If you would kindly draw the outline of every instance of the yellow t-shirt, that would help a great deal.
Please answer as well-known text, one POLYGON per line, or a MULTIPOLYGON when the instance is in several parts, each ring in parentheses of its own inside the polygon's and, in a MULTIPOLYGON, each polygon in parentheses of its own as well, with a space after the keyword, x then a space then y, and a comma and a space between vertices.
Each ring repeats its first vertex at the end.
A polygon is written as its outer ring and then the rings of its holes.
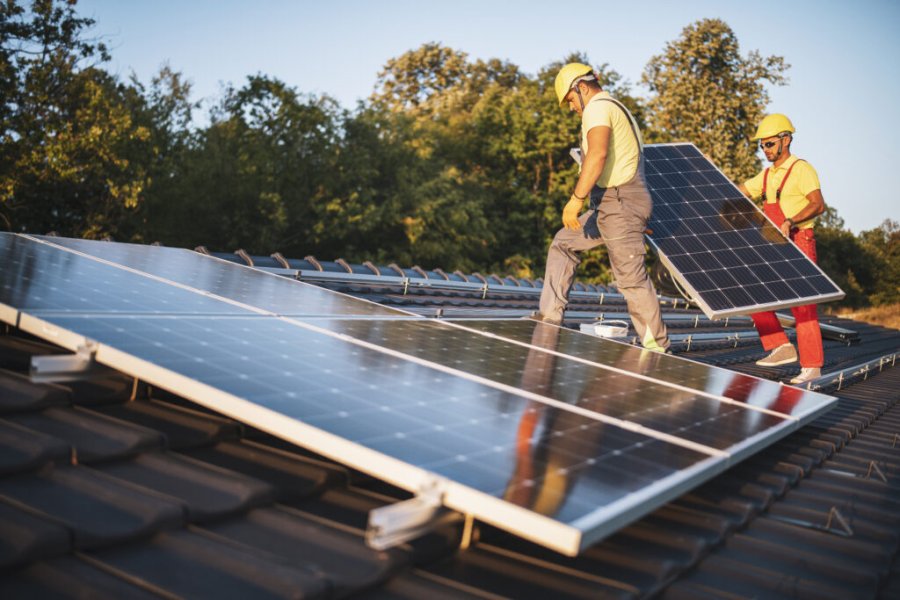
MULTIPOLYGON (((776 203, 776 193, 791 166, 796 163, 781 193, 781 209, 787 219, 798 214, 809 202, 806 197, 811 192, 821 188, 817 173, 813 167, 806 161, 798 161, 797 157, 792 155, 780 167, 770 167, 766 187, 767 203, 776 203)), ((758 174, 743 184, 754 200, 761 200, 765 169, 758 174)), ((803 229, 812 228, 816 219, 812 218, 796 226, 803 229)))
MULTIPOLYGON (((592 97, 585 107, 582 117, 582 155, 587 156, 588 146, 587 134, 590 129, 599 126, 608 126, 611 130, 606 162, 596 185, 603 188, 618 186, 628 182, 635 175, 639 162, 641 141, 636 140, 629 117, 615 102, 607 100, 610 96, 608 92, 602 91, 592 97)), ((641 136, 638 129, 636 135, 641 136)))

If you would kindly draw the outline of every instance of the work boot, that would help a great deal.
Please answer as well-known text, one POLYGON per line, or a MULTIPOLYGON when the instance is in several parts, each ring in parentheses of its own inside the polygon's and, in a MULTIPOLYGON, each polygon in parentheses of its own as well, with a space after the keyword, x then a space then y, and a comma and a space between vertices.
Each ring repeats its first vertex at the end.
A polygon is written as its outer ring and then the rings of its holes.
POLYGON ((766 367, 772 367, 792 363, 798 361, 798 356, 795 348, 790 342, 777 347, 768 355, 762 359, 756 361, 756 365, 766 367))
POLYGON ((802 384, 817 378, 821 377, 821 369, 814 367, 803 367, 798 375, 790 380, 790 384, 802 384))

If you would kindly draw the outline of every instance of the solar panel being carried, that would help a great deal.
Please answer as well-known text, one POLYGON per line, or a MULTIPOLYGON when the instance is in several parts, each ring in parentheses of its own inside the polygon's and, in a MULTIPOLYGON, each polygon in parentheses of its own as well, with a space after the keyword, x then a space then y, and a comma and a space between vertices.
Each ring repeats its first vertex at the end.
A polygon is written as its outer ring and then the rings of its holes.
POLYGON ((651 145, 645 147, 646 180, 653 199, 653 214, 648 226, 653 232, 649 239, 674 277, 709 318, 718 318, 838 300, 844 297, 844 292, 773 225, 757 207, 710 161, 692 143, 651 145))
POLYGON ((26 331, 215 410, 451 508, 571 555, 783 436, 835 404, 833 398, 695 364, 533 322, 487 324, 445 323, 414 317, 290 280, 186 251, 0 234, 0 258, 15 268, 4 271, 0 293, 0 318, 26 331), (147 296, 137 301, 128 296, 131 285, 147 296), (294 311, 286 299, 300 303, 294 311))

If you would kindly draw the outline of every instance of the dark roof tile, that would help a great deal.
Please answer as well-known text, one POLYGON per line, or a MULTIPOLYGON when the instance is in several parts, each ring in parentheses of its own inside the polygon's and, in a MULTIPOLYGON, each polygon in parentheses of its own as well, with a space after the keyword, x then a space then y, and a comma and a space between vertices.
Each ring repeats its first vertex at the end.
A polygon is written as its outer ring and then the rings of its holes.
POLYGON ((109 573, 91 564, 87 560, 73 557, 63 557, 36 563, 21 571, 4 574, 0 579, 0 598, 32 598, 44 600, 70 599, 115 600, 126 598, 130 600, 158 600, 160 596, 147 589, 109 573))
POLYGON ((301 456, 250 441, 223 442, 209 448, 202 448, 182 452, 188 457, 253 477, 274 487, 278 501, 284 502, 315 495, 339 483, 346 481, 346 471, 334 464, 311 460, 301 456))
POLYGON ((92 552, 87 555, 99 565, 141 584, 174 596, 193 598, 227 598, 244 599, 324 597, 329 589, 328 581, 313 563, 308 567, 291 565, 284 561, 274 560, 270 554, 263 554, 252 548, 204 535, 201 531, 178 530, 159 534, 148 541, 92 552))
POLYGON ((73 408, 52 408, 36 413, 8 416, 7 419, 29 429, 59 438, 73 447, 77 461, 84 463, 122 458, 135 455, 145 450, 158 449, 164 446, 165 438, 160 432, 97 413, 89 409, 73 408))
POLYGON ((52 462, 69 462, 72 455, 72 449, 70 445, 57 438, 5 420, 0 420, 0 475, 8 475, 27 471, 36 470, 52 462))
POLYGON ((377 551, 369 548, 363 543, 362 536, 327 523, 286 507, 253 510, 242 519, 235 519, 209 526, 205 529, 221 537, 247 546, 262 554, 269 554, 288 564, 314 570, 320 573, 329 581, 333 594, 340 597, 381 583, 409 564, 408 554, 400 549, 377 551))
POLYGON ((68 390, 60 386, 49 384, 35 384, 23 375, 10 371, 0 370, 0 415, 21 412, 29 412, 39 410, 53 406, 64 406, 70 404, 70 398, 68 390))
POLYGON ((0 568, 7 568, 50 557, 61 555, 71 551, 72 547, 70 534, 64 527, 32 515, 0 501, 0 568))
POLYGON ((3 478, 0 482, 0 499, 27 510, 35 515, 65 527, 70 531, 76 548, 81 549, 115 544, 181 524, 183 520, 182 507, 175 503, 167 501, 145 489, 137 488, 83 466, 66 466, 46 469, 37 474, 3 478))
POLYGON ((97 412, 164 433, 167 448, 176 450, 208 445, 221 441, 239 439, 241 425, 232 420, 160 401, 154 400, 143 400, 120 404, 98 407, 97 412))
POLYGON ((245 511, 272 501, 276 495, 273 487, 257 479, 192 459, 177 453, 165 452, 145 452, 135 458, 98 465, 96 470, 111 476, 166 496, 173 501, 184 505, 189 522, 206 521, 245 511))

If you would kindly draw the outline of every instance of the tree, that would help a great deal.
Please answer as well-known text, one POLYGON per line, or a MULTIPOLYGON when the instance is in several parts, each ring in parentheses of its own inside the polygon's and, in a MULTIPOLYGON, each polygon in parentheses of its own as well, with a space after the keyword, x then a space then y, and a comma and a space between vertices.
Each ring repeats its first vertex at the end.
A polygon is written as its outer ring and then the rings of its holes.
POLYGON ((0 90, 3 95, 0 105, 3 144, 0 155, 0 203, 6 227, 14 230, 43 232, 52 229, 66 235, 92 237, 115 235, 139 204, 150 179, 144 160, 151 154, 148 147, 149 131, 134 120, 135 107, 142 102, 139 94, 94 65, 109 59, 105 45, 85 37, 94 21, 76 16, 73 2, 35 0, 28 11, 13 0, 0 4, 0 70, 4 75, 0 90))
POLYGON ((876 305, 900 303, 900 223, 887 218, 879 227, 861 232, 858 238, 866 253, 876 258, 874 286, 868 291, 870 304, 876 305))
POLYGON ((163 194, 152 194, 148 215, 149 235, 167 244, 190 246, 202 244, 260 252, 308 252, 317 248, 321 242, 319 226, 334 198, 338 171, 336 167, 341 112, 331 98, 302 95, 279 80, 259 75, 251 76, 242 88, 228 88, 223 99, 212 111, 212 123, 193 137, 163 194))
POLYGON ((663 53, 652 58, 646 67, 642 79, 652 93, 647 103, 649 128, 647 142, 692 141, 734 180, 742 181, 756 173, 760 166, 755 147, 749 140, 769 101, 764 83, 782 85, 786 83, 784 73, 789 67, 781 56, 764 57, 754 50, 745 57, 740 54, 738 41, 732 29, 720 19, 704 19, 684 28, 680 38, 667 44, 663 53))
POLYGON ((874 288, 878 278, 879 260, 878 255, 862 245, 857 237, 844 228, 844 222, 833 207, 827 207, 825 212, 819 219, 816 228, 816 244, 818 264, 822 269, 847 295, 840 301, 839 306, 860 307, 869 304, 868 292, 874 288))

